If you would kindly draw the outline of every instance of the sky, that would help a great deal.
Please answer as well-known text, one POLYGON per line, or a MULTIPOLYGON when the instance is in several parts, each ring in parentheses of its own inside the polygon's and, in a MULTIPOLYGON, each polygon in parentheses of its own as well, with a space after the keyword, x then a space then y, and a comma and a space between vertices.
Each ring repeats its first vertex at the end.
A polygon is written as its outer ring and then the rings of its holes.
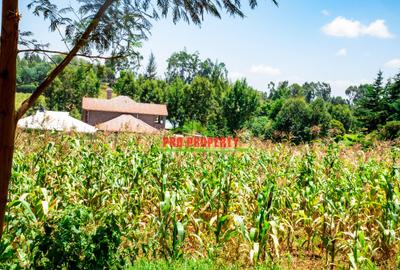
MULTIPOLYGON (((269 81, 277 82, 287 80, 293 83, 303 83, 307 81, 324 81, 331 84, 333 95, 345 96, 345 90, 348 86, 371 82, 381 68, 386 78, 394 75, 400 71, 400 0, 279 0, 279 7, 274 6, 269 0, 260 0, 257 8, 253 10, 247 8, 247 2, 242 0, 246 18, 231 17, 225 13, 221 20, 207 16, 200 27, 182 22, 175 25, 170 18, 162 19, 154 22, 149 39, 143 42, 142 47, 138 49, 144 56, 144 66, 151 51, 155 55, 159 73, 162 77, 166 69, 166 60, 173 53, 185 48, 189 52, 199 52, 201 59, 209 58, 226 64, 231 80, 246 78, 249 84, 261 91, 266 91, 269 81)), ((21 29, 33 31, 37 40, 51 43, 50 49, 66 49, 58 35, 48 31, 47 24, 41 19, 36 17, 25 7, 28 1, 21 1, 21 29)), ((61 5, 72 0, 56 0, 61 5)))

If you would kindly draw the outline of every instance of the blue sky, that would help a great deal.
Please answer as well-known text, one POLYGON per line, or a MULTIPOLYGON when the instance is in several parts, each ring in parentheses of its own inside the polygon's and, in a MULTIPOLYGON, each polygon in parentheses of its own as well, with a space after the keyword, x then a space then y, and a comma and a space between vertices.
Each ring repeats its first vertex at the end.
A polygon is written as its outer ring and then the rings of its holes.
MULTIPOLYGON (((400 70, 400 0, 280 0, 279 9, 265 0, 255 10, 245 9, 246 18, 233 18, 227 15, 220 20, 207 16, 201 27, 186 24, 182 22, 174 25, 169 18, 154 22, 151 35, 140 50, 146 59, 151 51, 155 54, 160 76, 165 72, 167 58, 174 52, 185 48, 190 52, 199 51, 201 58, 210 58, 225 63, 230 71, 229 78, 234 79, 245 77, 251 85, 265 92, 269 81, 278 82, 284 80, 301 83, 305 81, 325 81, 331 83, 334 95, 344 95, 344 91, 349 85, 370 82, 375 76, 378 70, 382 69, 386 77, 391 76, 400 70)), ((24 30, 32 30, 38 40, 51 43, 54 49, 65 49, 57 35, 48 32, 42 20, 33 16, 25 7, 21 6, 22 19, 20 27, 24 30)))

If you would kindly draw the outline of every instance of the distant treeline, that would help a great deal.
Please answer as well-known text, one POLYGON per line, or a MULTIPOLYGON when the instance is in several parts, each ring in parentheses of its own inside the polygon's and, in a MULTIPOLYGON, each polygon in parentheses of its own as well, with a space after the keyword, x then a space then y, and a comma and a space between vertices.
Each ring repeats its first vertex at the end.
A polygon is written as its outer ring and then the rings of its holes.
MULTIPOLYGON (((171 123, 181 132, 197 132, 207 135, 219 136, 232 134, 241 131, 265 139, 280 140, 288 140, 298 143, 326 137, 340 137, 348 133, 366 133, 375 134, 384 139, 393 139, 400 136, 400 73, 384 82, 383 73, 379 71, 373 83, 349 87, 346 91, 347 98, 332 96, 331 86, 323 82, 307 82, 302 85, 289 83, 285 81, 278 84, 270 83, 264 91, 259 91, 249 86, 245 79, 233 82, 228 79, 228 71, 224 63, 201 59, 198 53, 190 53, 185 50, 174 53, 167 61, 167 70, 163 77, 158 75, 155 58, 152 54, 142 72, 138 72, 138 68, 116 71, 111 62, 93 64, 83 60, 76 60, 62 73, 45 93, 45 103, 37 105, 52 110, 69 110, 74 116, 80 116, 82 96, 98 97, 109 84, 116 94, 128 96, 139 102, 158 103, 167 103, 171 123)), ((18 92, 32 92, 40 81, 43 80, 53 65, 63 58, 56 56, 50 60, 30 55, 18 60, 18 92)))

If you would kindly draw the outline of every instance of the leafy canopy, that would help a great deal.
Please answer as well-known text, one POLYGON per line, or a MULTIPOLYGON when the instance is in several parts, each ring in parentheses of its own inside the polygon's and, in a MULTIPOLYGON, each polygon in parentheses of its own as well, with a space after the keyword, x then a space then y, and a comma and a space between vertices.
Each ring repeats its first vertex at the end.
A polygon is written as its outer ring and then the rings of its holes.
MULTIPOLYGON (((152 25, 152 21, 171 16, 174 23, 181 21, 200 25, 206 14, 219 18, 224 10, 232 16, 243 17, 242 1, 236 0, 182 0, 178 1, 172 0, 114 0, 90 36, 81 52, 90 55, 96 52, 101 54, 110 53, 119 63, 128 64, 136 63, 138 55, 135 49, 149 36, 152 25)), ((59 1, 43 0, 31 0, 27 6, 36 15, 42 17, 50 23, 49 30, 59 32, 67 46, 73 46, 82 35, 96 14, 106 1, 102 0, 76 0, 76 5, 56 3, 59 1)), ((50 44, 41 44, 32 38, 32 32, 25 31, 21 33, 20 44, 24 47, 39 49, 47 48, 50 44)), ((257 6, 257 0, 250 0, 248 4, 252 9, 257 6)), ((277 0, 271 1, 277 5, 277 0)))

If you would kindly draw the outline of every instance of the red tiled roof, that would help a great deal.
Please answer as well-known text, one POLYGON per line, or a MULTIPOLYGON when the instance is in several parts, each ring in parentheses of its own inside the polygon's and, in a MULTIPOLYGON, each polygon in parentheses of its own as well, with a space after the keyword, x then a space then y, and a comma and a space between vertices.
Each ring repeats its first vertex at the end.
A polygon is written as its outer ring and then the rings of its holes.
POLYGON ((130 98, 126 96, 120 96, 110 99, 106 99, 88 98, 84 97, 82 103, 82 109, 89 111, 106 111, 110 112, 131 113, 166 116, 168 115, 167 107, 163 104, 139 103, 134 101, 130 98))
POLYGON ((141 120, 136 118, 131 115, 127 115, 125 114, 98 125, 97 126, 98 129, 103 131, 116 132, 128 132, 143 133, 150 134, 159 133, 159 130, 149 125, 141 120))

